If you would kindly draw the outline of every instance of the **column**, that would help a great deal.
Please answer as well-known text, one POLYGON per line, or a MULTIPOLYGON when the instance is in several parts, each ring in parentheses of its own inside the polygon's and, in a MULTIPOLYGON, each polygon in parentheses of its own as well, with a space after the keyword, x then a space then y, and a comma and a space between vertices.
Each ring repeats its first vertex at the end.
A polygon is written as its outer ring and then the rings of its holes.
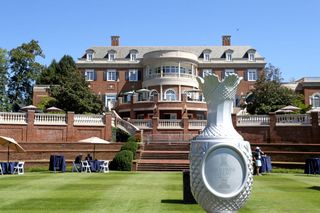
POLYGON ((105 114, 104 119, 105 123, 104 134, 104 139, 108 141, 112 141, 112 114, 113 113, 109 112, 105 114))
POLYGON ((28 142, 33 141, 35 137, 34 132, 34 127, 35 111, 33 110, 28 110, 27 113, 27 128, 26 141, 28 142))
POLYGON ((178 87, 179 101, 181 101, 181 95, 182 97, 181 90, 181 85, 179 83, 178 87))
POLYGON ((180 79, 180 65, 181 65, 179 61, 178 66, 178 75, 180 79))
POLYGON ((67 126, 66 141, 73 141, 74 139, 74 112, 67 112, 67 126))
POLYGON ((160 88, 160 101, 164 100, 163 99, 163 88, 161 83, 160 88))

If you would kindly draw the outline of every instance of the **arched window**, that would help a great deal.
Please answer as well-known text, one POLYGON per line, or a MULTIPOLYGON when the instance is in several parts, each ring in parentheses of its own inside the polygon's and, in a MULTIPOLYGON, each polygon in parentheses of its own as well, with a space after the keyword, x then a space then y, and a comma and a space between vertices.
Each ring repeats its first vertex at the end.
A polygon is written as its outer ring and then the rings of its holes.
POLYGON ((203 60, 206 61, 210 61, 211 55, 210 57, 211 51, 212 50, 206 49, 203 51, 203 60))
POLYGON ((137 59, 138 51, 134 49, 132 50, 130 50, 130 61, 136 61, 137 59))
POLYGON ((170 89, 168 89, 165 93, 165 100, 170 101, 175 101, 176 99, 176 94, 174 90, 170 89))
POLYGON ((87 61, 92 61, 94 57, 94 50, 90 49, 89 48, 86 52, 86 57, 87 61))
POLYGON ((155 96, 159 97, 158 96, 158 92, 156 90, 152 90, 150 93, 150 100, 153 101, 155 100, 155 96))
POLYGON ((110 50, 108 53, 108 60, 110 61, 114 61, 116 58, 116 51, 114 50, 110 50))
POLYGON ((317 94, 313 96, 312 99, 312 106, 313 108, 320 107, 320 94, 317 94))

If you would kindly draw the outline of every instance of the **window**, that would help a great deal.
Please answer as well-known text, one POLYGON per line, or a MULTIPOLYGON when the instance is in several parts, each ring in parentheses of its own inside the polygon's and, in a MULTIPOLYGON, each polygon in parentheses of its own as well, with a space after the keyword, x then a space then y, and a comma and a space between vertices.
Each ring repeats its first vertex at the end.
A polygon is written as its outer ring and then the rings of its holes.
POLYGON ((128 80, 132 82, 134 81, 138 81, 138 70, 134 69, 132 69, 128 71, 128 80))
POLYGON ((249 52, 248 55, 248 60, 250 61, 254 61, 255 60, 255 56, 254 52, 249 52))
POLYGON ((203 78, 209 75, 212 75, 212 70, 210 69, 203 69, 203 74, 202 72, 203 78))
POLYGON ((108 60, 110 61, 114 61, 116 58, 116 52, 113 50, 112 50, 108 52, 108 60))
POLYGON ((234 69, 226 69, 225 72, 225 77, 226 77, 231 74, 235 73, 234 69))
POLYGON ((311 98, 312 102, 312 107, 315 108, 320 107, 320 95, 318 94, 316 95, 315 95, 311 98))
POLYGON ((94 70, 85 70, 85 80, 88 81, 94 81, 95 79, 94 70))
POLYGON ((117 94, 106 94, 105 97, 105 107, 109 110, 111 110, 115 105, 117 96, 115 95, 117 94))
POLYGON ((136 61, 137 58, 137 54, 135 53, 131 53, 130 56, 130 60, 132 61, 136 61))
POLYGON ((107 70, 106 75, 106 80, 109 81, 117 81, 117 74, 116 70, 107 70))
POLYGON ((87 59, 88 61, 92 61, 93 59, 93 52, 88 52, 87 55, 87 59))
POLYGON ((153 101, 155 100, 155 96, 159 97, 158 96, 158 92, 156 90, 152 90, 150 93, 150 100, 153 101))
POLYGON ((176 99, 176 95, 174 90, 170 89, 166 91, 165 94, 165 100, 170 101, 175 101, 176 99))
POLYGON ((204 52, 204 61, 209 61, 210 59, 210 53, 206 52, 205 54, 204 52))
POLYGON ((232 52, 226 52, 226 61, 232 61, 232 52))
POLYGON ((250 81, 256 81, 257 79, 257 70, 255 69, 249 69, 247 72, 247 80, 250 81))

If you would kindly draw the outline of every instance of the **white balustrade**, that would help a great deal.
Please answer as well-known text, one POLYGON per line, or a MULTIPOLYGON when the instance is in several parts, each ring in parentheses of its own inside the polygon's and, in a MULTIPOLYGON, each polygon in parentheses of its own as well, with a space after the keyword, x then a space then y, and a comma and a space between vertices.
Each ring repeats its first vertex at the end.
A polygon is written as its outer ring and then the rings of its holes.
POLYGON ((3 124, 27 124, 27 117, 26 113, 18 113, 4 112, 0 112, 0 123, 3 124))
POLYGON ((39 125, 66 125, 67 123, 67 118, 66 114, 52 114, 40 113, 36 113, 35 116, 34 124, 39 125))
POLYGON ((270 119, 268 115, 239 115, 236 117, 237 121, 237 126, 265 126, 270 124, 270 119))
POLYGON ((91 115, 75 114, 74 117, 74 125, 83 126, 104 126, 103 115, 91 115))
POLYGON ((198 129, 202 130, 207 124, 207 120, 189 120, 189 129, 198 129))
POLYGON ((150 119, 130 119, 129 122, 132 123, 132 124, 140 129, 148 129, 152 128, 152 120, 150 119))
POLYGON ((284 114, 282 115, 276 115, 276 125, 285 125, 283 126, 290 125, 309 125, 311 124, 311 120, 310 115, 306 114, 284 114))
POLYGON ((182 123, 182 121, 181 120, 165 119, 161 119, 158 124, 158 128, 167 129, 179 129, 183 128, 182 123))

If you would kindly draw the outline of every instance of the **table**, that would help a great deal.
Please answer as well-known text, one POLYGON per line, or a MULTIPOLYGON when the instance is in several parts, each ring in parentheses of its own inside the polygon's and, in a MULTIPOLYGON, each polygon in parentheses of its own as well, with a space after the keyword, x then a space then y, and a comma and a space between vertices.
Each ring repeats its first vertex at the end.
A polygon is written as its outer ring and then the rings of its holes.
POLYGON ((305 168, 304 173, 307 174, 320 174, 320 158, 308 158, 307 160, 306 158, 305 164, 305 168))
POLYGON ((58 171, 65 172, 66 170, 66 163, 63 155, 51 155, 50 157, 49 170, 52 171, 56 171, 54 172, 58 171))
POLYGON ((259 171, 260 173, 271 172, 272 170, 271 157, 269 156, 261 156, 261 160, 262 166, 261 166, 259 171))
POLYGON ((100 170, 100 165, 102 165, 104 161, 96 160, 90 160, 88 161, 90 165, 91 172, 99 172, 100 170))
POLYGON ((0 162, 3 172, 3 174, 13 174, 14 170, 14 167, 19 163, 17 162, 0 162))

